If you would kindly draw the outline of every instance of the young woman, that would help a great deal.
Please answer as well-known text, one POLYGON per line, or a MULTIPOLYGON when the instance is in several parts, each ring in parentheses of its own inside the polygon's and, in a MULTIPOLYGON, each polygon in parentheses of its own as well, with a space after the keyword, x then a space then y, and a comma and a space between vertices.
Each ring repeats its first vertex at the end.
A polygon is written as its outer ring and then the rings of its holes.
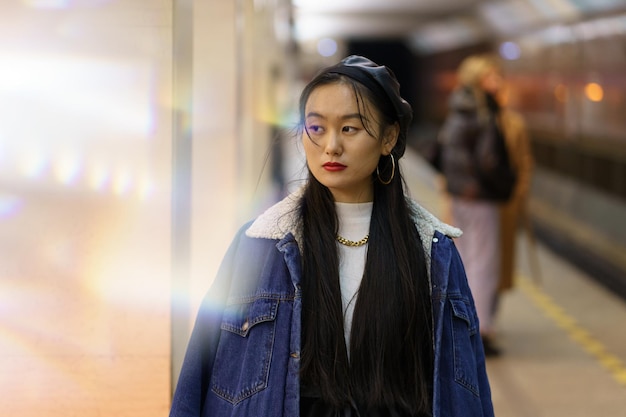
POLYGON ((305 185, 240 230, 227 253, 217 277, 202 306, 189 345, 169 416, 368 417, 443 416, 493 416, 493 411, 475 310, 461 261, 450 237, 460 236, 460 230, 443 224, 406 196, 398 160, 403 156, 412 113, 410 105, 400 97, 398 81, 390 70, 363 57, 352 56, 320 72, 303 90, 300 101, 301 135, 310 176, 305 185))

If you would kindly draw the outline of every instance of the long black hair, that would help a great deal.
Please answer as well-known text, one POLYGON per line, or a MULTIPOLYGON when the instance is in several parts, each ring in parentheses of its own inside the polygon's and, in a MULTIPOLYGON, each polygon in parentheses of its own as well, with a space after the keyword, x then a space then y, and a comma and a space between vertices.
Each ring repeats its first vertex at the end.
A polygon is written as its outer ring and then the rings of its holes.
MULTIPOLYGON (((433 345, 432 310, 424 250, 404 191, 405 185, 397 162, 393 178, 389 184, 384 184, 391 176, 393 165, 389 156, 381 156, 377 172, 372 173, 374 196, 366 262, 352 321, 349 356, 345 344, 339 276, 339 258, 335 239, 338 229, 338 221, 332 193, 310 173, 299 208, 302 221, 303 293, 303 312, 301 376, 304 385, 316 387, 325 402, 339 408, 355 403, 366 409, 396 408, 411 416, 432 414, 433 345)), ((347 83, 352 86, 360 114, 375 110, 379 116, 378 132, 370 122, 363 125, 373 136, 381 138, 385 129, 399 121, 391 98, 344 74, 321 72, 303 91, 300 100, 301 123, 308 96, 319 86, 334 83, 347 83)), ((392 152, 397 161, 405 151, 407 127, 401 125, 399 140, 392 152)))

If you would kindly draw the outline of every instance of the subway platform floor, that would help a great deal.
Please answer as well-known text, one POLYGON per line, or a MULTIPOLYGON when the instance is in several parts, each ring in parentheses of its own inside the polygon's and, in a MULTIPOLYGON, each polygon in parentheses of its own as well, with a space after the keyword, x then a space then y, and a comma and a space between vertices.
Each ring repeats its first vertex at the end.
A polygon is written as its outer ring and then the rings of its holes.
MULTIPOLYGON (((487 359, 487 369, 491 386, 496 417, 625 417, 626 411, 626 302, 605 289, 589 276, 524 233, 519 234, 517 248, 516 286, 502 295, 497 323, 496 343, 502 350, 502 356, 487 359)), ((416 153, 409 149, 402 161, 403 171, 413 198, 440 217, 443 203, 438 192, 434 173, 416 153)))

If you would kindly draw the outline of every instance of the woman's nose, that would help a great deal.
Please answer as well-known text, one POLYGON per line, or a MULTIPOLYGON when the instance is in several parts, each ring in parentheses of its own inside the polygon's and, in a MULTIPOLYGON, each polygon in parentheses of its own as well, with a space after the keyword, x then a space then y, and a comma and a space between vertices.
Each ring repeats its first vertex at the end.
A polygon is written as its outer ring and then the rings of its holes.
POLYGON ((339 133, 330 131, 328 134, 325 146, 325 150, 326 154, 333 155, 339 155, 342 151, 341 138, 339 133))

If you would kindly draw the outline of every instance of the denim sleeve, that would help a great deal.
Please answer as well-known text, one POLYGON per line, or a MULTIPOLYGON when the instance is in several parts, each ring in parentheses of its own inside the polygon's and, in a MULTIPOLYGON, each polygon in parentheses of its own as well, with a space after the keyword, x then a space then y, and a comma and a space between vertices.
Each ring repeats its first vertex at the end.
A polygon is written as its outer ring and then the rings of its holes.
MULTIPOLYGON (((476 369, 476 373, 480 398, 482 405, 483 417, 493 417, 494 413, 491 395, 491 391, 486 370, 486 364, 483 345, 479 336, 472 338, 472 351, 475 359, 476 369)), ((456 271, 459 283, 458 287, 463 297, 469 299, 471 308, 474 315, 476 315, 473 299, 465 273, 461 258, 456 247, 453 246, 453 250, 451 271, 456 271)), ((480 334, 478 327, 477 323, 477 334, 480 334)))
POLYGON ((217 275, 211 287, 205 296, 199 310, 188 345, 171 406, 169 417, 201 417, 206 397, 220 335, 220 329, 223 311, 230 288, 236 253, 242 233, 241 231, 231 244, 222 262, 217 275))
POLYGON ((432 283, 435 355, 433 402, 433 417, 493 417, 494 413, 491 398, 491 392, 486 370, 485 358, 479 334, 478 321, 473 300, 466 277, 462 261, 453 241, 437 232, 434 239, 431 254, 431 273, 432 283))

